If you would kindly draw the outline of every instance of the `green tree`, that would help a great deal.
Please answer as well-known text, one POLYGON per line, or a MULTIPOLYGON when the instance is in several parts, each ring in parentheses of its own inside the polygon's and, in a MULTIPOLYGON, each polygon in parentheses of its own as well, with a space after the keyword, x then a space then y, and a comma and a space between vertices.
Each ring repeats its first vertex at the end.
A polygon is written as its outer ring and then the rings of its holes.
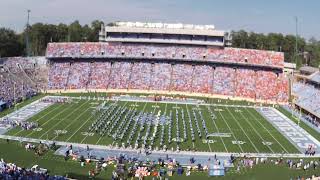
POLYGON ((282 49, 284 38, 282 34, 278 33, 269 33, 266 38, 269 45, 268 50, 278 51, 282 51, 282 49))
POLYGON ((248 42, 248 33, 246 31, 242 30, 241 30, 237 32, 236 31, 232 31, 231 33, 232 37, 232 45, 233 47, 246 48, 246 46, 248 42))
POLYGON ((318 41, 314 38, 311 38, 308 42, 306 46, 306 51, 308 52, 307 63, 308 65, 316 67, 319 67, 320 63, 320 41, 318 41))
POLYGON ((19 35, 18 35, 12 30, 5 28, 0 28, 0 57, 18 56, 22 55, 24 50, 22 42, 19 35))
POLYGON ((91 24, 91 30, 92 28, 91 34, 88 38, 89 41, 94 42, 98 42, 99 40, 99 32, 101 28, 101 25, 105 24, 103 22, 98 20, 94 20, 91 24))
POLYGON ((75 21, 69 25, 68 30, 68 34, 69 38, 68 38, 70 42, 79 42, 83 41, 82 27, 78 20, 75 21))
POLYGON ((266 34, 268 35, 252 32, 249 33, 243 30, 238 31, 232 31, 232 47, 243 48, 255 49, 266 50, 279 51, 284 52, 285 57, 285 61, 290 62, 297 63, 298 67, 304 64, 309 64, 309 62, 315 65, 319 64, 318 61, 318 49, 319 43, 314 39, 311 44, 307 42, 301 37, 297 37, 298 47, 297 52, 295 52, 296 37, 292 35, 288 35, 284 36, 279 33, 272 33, 266 34), (307 53, 310 56, 306 56, 307 53))

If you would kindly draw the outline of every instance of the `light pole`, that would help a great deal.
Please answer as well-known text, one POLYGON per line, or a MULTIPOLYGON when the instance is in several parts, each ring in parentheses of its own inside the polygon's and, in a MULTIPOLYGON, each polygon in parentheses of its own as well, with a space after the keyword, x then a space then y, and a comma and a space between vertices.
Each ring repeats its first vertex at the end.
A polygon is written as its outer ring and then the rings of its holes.
POLYGON ((31 9, 30 11, 28 8, 27 13, 27 18, 26 33, 26 54, 28 58, 30 56, 30 52, 29 39, 29 21, 31 9))
POLYGON ((297 57, 298 49, 298 18, 299 17, 295 16, 295 29, 296 33, 295 44, 295 56, 294 54, 295 58, 295 62, 297 65, 297 59, 298 61, 297 57))

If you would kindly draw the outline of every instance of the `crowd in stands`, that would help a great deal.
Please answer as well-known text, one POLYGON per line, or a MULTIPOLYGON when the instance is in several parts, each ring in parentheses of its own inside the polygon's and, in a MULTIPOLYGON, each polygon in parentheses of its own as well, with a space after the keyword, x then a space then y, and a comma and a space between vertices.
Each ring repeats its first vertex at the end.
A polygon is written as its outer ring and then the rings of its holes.
POLYGON ((0 68, 0 101, 5 102, 7 107, 11 106, 15 102, 20 102, 22 99, 31 97, 31 96, 35 95, 41 85, 33 81, 37 78, 37 73, 35 70, 35 66, 33 62, 26 58, 20 57, 14 57, 12 58, 7 58, 3 59, 3 63, 4 62, 0 68))
POLYGON ((66 88, 67 83, 67 79, 69 75, 70 65, 70 63, 68 62, 64 62, 62 63, 53 63, 50 68, 49 74, 49 78, 48 85, 50 87, 54 87, 58 89, 61 89, 66 88))
POLYGON ((111 68, 111 64, 109 63, 99 62, 95 62, 91 64, 90 69, 90 75, 91 73, 90 80, 88 86, 89 89, 93 89, 95 88, 100 89, 104 89, 107 87, 109 80, 109 75, 111 68), (91 69, 94 69, 94 71, 91 71, 91 69))
POLYGON ((305 119, 316 127, 319 128, 320 131, 320 122, 313 118, 309 115, 303 115, 303 116, 305 119))
POLYGON ((276 67, 283 67, 283 54, 277 52, 232 48, 197 47, 191 46, 152 44, 118 43, 48 43, 46 56, 51 60, 51 66, 49 72, 49 89, 129 89, 152 90, 177 91, 199 93, 205 93, 272 101, 277 102, 286 102, 288 98, 288 82, 282 73, 278 74, 272 71, 253 69, 258 65, 276 67), (184 59, 188 61, 210 61, 224 63, 232 63, 241 64, 245 63, 250 65, 249 69, 242 68, 230 67, 220 65, 216 67, 212 67, 209 65, 195 65, 178 63, 172 64, 158 61, 159 59, 178 60, 184 59), (78 59, 75 61, 67 61, 60 58, 73 58, 78 59), (148 62, 148 59, 157 59, 157 62, 148 62), (132 62, 122 60, 129 58, 132 62), (100 57, 108 60, 99 60, 100 57))
POLYGON ((257 95, 256 98, 259 99, 268 99, 274 101, 278 100, 276 99, 284 100, 288 99, 288 85, 289 87, 288 81, 285 76, 284 74, 279 74, 271 72, 263 71, 258 71, 256 75, 256 91, 257 95))
POLYGON ((297 104, 307 110, 317 114, 320 115, 320 89, 315 87, 312 85, 305 83, 299 82, 297 82, 293 84, 293 93, 297 95, 297 97, 296 104, 297 104))
POLYGON ((255 98, 255 92, 256 88, 255 86, 256 78, 256 74, 253 70, 243 69, 238 69, 235 73, 236 82, 236 86, 235 91, 236 96, 243 97, 255 98))
POLYGON ((295 108, 295 105, 291 105, 293 106, 281 106, 289 112, 293 114, 294 116, 298 117, 303 121, 309 125, 311 127, 320 133, 320 124, 319 119, 318 119, 313 115, 309 113, 311 112, 306 112, 306 113, 301 111, 297 108, 295 108))
POLYGON ((131 77, 129 83, 129 88, 132 89, 146 89, 148 90, 150 86, 152 71, 151 73, 152 68, 152 64, 148 63, 134 63, 132 68, 131 77))
POLYGON ((170 88, 170 83, 172 67, 171 64, 163 63, 157 63, 155 64, 154 65, 154 69, 152 70, 153 74, 152 77, 153 81, 151 84, 151 85, 150 89, 165 90, 169 90, 170 88))
POLYGON ((192 88, 193 92, 207 93, 210 92, 210 87, 212 87, 212 79, 211 79, 213 72, 211 67, 206 65, 202 65, 204 66, 196 66, 194 67, 193 78, 193 83, 192 81, 193 86, 192 88))
POLYGON ((69 72, 69 76, 68 87, 70 89, 80 89, 82 84, 87 85, 88 83, 88 78, 90 70, 90 64, 86 62, 82 62, 78 63, 75 63, 77 64, 72 67, 74 68, 70 68, 69 72), (79 76, 79 74, 82 74, 87 76, 79 76))
POLYGON ((192 91, 192 82, 193 72, 193 68, 191 65, 185 64, 177 64, 172 66, 171 86, 171 90, 176 91, 183 91, 190 92, 191 89, 192 91))
POLYGON ((215 94, 219 94, 232 96, 234 95, 235 87, 235 69, 227 67, 217 67, 214 71, 213 81, 214 81, 213 91, 215 94))
POLYGON ((270 100, 276 102, 286 102, 288 98, 288 83, 283 74, 277 74, 271 71, 225 67, 221 66, 217 67, 213 67, 206 65, 176 64, 160 63, 132 62, 118 61, 114 62, 106 61, 88 62, 84 61, 74 62, 63 61, 52 61, 49 71, 49 89, 129 89, 152 90, 180 91, 184 92, 205 93, 264 100, 270 100))
POLYGON ((101 57, 116 58, 159 59, 182 59, 195 61, 198 60, 204 61, 223 62, 260 65, 283 67, 284 58, 283 53, 268 51, 233 48, 224 48, 224 49, 200 47, 163 45, 159 44, 155 45, 145 44, 132 44, 110 43, 48 43, 47 52, 46 56, 49 58, 54 58, 75 57, 84 58, 101 57))

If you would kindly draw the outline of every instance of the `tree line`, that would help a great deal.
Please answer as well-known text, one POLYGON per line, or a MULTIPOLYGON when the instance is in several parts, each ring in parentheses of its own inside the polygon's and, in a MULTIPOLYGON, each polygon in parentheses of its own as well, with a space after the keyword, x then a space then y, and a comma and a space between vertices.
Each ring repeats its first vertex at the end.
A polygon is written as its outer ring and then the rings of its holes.
MULTIPOLYGON (((57 25, 53 24, 36 23, 24 29, 23 33, 17 33, 10 29, 6 28, 0 28, 0 57, 19 56, 25 56, 27 51, 26 46, 26 36, 27 30, 29 35, 29 51, 32 56, 41 56, 45 54, 47 43, 52 42, 98 42, 98 33, 101 27, 102 21, 96 20, 89 24, 81 25, 79 21, 75 21, 70 24, 63 24, 61 23, 57 25)), ((250 32, 243 30, 231 32, 231 45, 232 47, 275 51, 284 52, 285 56, 285 61, 295 63, 299 66, 303 64, 318 67, 320 62, 320 41, 314 38, 307 40, 301 37, 297 37, 293 35, 284 35, 280 33, 272 33, 266 34, 250 32), (296 41, 297 43, 297 50, 296 47, 296 41)))
POLYGON ((0 57, 21 56, 27 55, 26 42, 26 34, 28 31, 29 41, 29 49, 30 55, 35 56, 43 56, 45 53, 46 47, 49 42, 97 42, 99 37, 98 34, 101 27, 102 21, 96 20, 89 25, 88 24, 82 25, 77 20, 68 25, 61 23, 57 25, 52 24, 36 23, 24 29, 23 33, 16 33, 12 30, 7 28, 0 28, 0 57))
POLYGON ((298 67, 302 65, 308 65, 318 67, 320 62, 320 41, 314 38, 307 40, 299 36, 297 37, 294 35, 284 35, 280 33, 272 33, 266 34, 251 32, 247 32, 243 30, 238 31, 231 31, 232 43, 232 47, 253 49, 266 50, 270 50, 275 51, 284 52, 285 57, 285 61, 288 62, 297 63, 298 67))

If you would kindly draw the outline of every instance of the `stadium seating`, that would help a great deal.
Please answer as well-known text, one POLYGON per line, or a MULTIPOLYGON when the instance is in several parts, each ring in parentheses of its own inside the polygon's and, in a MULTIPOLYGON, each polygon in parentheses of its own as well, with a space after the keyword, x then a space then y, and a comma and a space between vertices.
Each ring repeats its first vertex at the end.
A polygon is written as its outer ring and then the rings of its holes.
POLYGON ((11 58, 6 58, 2 59, 4 63, 0 69, 0 101, 6 102, 6 106, 10 106, 15 102, 13 101, 20 102, 23 98, 28 98, 34 95, 38 90, 38 86, 40 87, 41 85, 36 83, 34 80, 37 79, 35 69, 33 62, 29 61, 29 59, 21 57, 13 57, 11 58))
POLYGON ((78 63, 72 63, 70 69, 68 81, 68 88, 71 89, 85 89, 88 83, 89 78, 89 74, 91 67, 89 62, 82 62, 78 63))
POLYGON ((236 85, 235 92, 236 96, 243 97, 251 98, 254 99, 255 97, 255 92, 256 72, 252 70, 244 69, 236 69, 235 76, 236 74, 236 85))
POLYGON ((220 94, 224 95, 233 96, 234 95, 235 87, 235 69, 227 67, 217 67, 214 71, 214 75, 213 82, 214 80, 213 92, 216 94, 220 94))
POLYGON ((152 80, 150 89, 165 90, 170 90, 170 86, 171 74, 172 68, 170 64, 164 63, 157 63, 153 65, 155 66, 154 67, 152 76, 153 82, 152 80))
POLYGON ((150 77, 152 73, 151 74, 151 69, 152 65, 149 63, 134 63, 134 66, 133 64, 131 75, 129 87, 131 89, 147 89, 147 91, 150 87, 151 77, 150 77))
POLYGON ((97 61, 99 62, 93 62, 91 65, 91 75, 89 76, 89 80, 88 87, 86 88, 93 89, 106 89, 109 82, 109 77, 111 69, 111 63, 101 62, 97 61))
POLYGON ((183 64, 174 64, 172 68, 172 74, 171 78, 172 78, 171 86, 171 90, 176 91, 183 91, 187 92, 191 90, 192 78, 193 73, 193 69, 191 65, 183 64))
POLYGON ((128 57, 132 58, 159 59, 182 59, 196 61, 205 61, 222 62, 235 63, 259 65, 283 67, 284 58, 282 53, 270 51, 255 50, 235 48, 223 48, 225 49, 200 47, 180 46, 156 45, 134 44, 120 44, 98 43, 48 43, 47 52, 46 56, 49 58, 82 57, 83 58, 94 57, 123 58, 128 57))
POLYGON ((223 49, 210 47, 175 46, 149 44, 103 43, 49 43, 47 50, 47 56, 52 64, 49 73, 49 81, 48 85, 49 89, 125 89, 151 90, 178 91, 190 93, 205 93, 262 100, 266 101, 281 102, 287 102, 288 98, 288 83, 286 77, 278 71, 283 65, 283 54, 275 52, 268 51, 228 48, 223 49), (201 64, 192 64, 185 61, 190 61, 194 62, 201 61, 201 64), (219 62, 213 66, 208 61, 219 62), (277 68, 277 73, 270 68, 277 68), (245 68, 243 64, 248 64, 245 68), (263 69, 264 66, 269 69, 263 69))
POLYGON ((53 63, 50 68, 49 73, 48 89, 65 89, 67 84, 67 79, 69 75, 70 67, 70 63, 68 62, 61 62, 57 63, 53 63))
POLYGON ((192 82, 192 91, 195 92, 204 93, 208 93, 212 92, 213 79, 212 78, 213 74, 213 70, 210 66, 204 65, 200 66, 195 66, 193 75, 194 74, 192 82))
POLYGON ((233 68, 220 66, 215 68, 205 65, 174 64, 162 63, 155 63, 137 62, 133 63, 125 62, 118 62, 100 61, 91 63, 81 61, 72 63, 64 62, 54 62, 49 71, 49 78, 48 89, 129 89, 152 90, 179 91, 186 92, 215 94, 271 101, 286 102, 288 98, 288 83, 285 77, 270 71, 257 71, 250 69, 233 68))
POLYGON ((298 95, 298 98, 295 103, 303 107, 309 111, 312 111, 317 114, 320 115, 320 89, 317 88, 309 84, 301 83, 302 82, 297 82, 293 84, 293 90, 292 88, 294 94, 298 95))

